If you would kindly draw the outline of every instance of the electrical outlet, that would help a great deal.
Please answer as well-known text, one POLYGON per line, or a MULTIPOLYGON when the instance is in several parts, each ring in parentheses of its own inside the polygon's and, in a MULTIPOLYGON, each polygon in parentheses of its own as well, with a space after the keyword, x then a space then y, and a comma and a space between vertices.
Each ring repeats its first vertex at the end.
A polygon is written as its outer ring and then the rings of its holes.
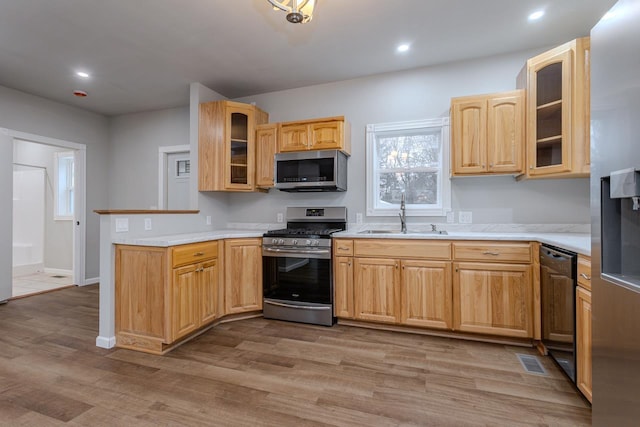
POLYGON ((152 230, 152 219, 150 218, 145 218, 144 221, 144 229, 147 231, 152 230))
POLYGON ((472 222, 472 212, 468 211, 460 211, 459 214, 459 223, 462 224, 471 224, 472 222))
POLYGON ((211 225, 212 223, 212 217, 209 215, 207 215, 206 218, 206 225, 211 225))
POLYGON ((115 232, 128 232, 129 228, 128 227, 128 218, 116 218, 115 221, 115 232))
POLYGON ((356 213, 356 224, 362 224, 363 220, 363 216, 362 213, 356 213))
POLYGON ((446 217, 446 222, 450 224, 454 223, 455 221, 455 215, 453 211, 449 211, 451 212, 447 212, 446 217))
POLYGON ((279 223, 283 223, 284 219, 283 213, 277 213, 277 222, 279 223))

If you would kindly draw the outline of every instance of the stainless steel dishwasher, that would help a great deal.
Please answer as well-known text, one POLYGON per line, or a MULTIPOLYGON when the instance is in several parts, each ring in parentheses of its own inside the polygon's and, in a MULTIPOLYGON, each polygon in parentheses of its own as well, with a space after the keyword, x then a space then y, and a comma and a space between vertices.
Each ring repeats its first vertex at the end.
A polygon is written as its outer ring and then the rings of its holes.
POLYGON ((542 318, 542 342, 547 349, 549 354, 558 364, 572 381, 576 382, 575 337, 575 300, 577 280, 577 254, 560 248, 541 244, 540 251, 540 275, 542 318))

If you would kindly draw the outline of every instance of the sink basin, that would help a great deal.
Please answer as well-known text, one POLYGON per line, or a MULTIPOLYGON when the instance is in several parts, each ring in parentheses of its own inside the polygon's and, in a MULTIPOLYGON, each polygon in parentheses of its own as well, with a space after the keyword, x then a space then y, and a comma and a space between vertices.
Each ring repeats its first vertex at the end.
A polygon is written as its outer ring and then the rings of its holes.
POLYGON ((398 230, 364 230, 357 233, 360 234, 367 234, 371 235, 380 234, 411 234, 416 235, 414 234, 427 235, 448 235, 447 231, 442 230, 440 231, 424 231, 410 230, 404 233, 398 230))

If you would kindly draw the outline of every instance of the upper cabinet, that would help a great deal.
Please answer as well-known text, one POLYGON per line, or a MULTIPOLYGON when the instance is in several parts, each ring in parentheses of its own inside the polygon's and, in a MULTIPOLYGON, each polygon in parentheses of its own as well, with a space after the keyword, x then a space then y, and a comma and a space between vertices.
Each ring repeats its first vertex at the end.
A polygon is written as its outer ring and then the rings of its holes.
POLYGON ((278 124, 264 124, 256 126, 256 171, 255 175, 256 179, 255 186, 262 189, 267 189, 274 186, 274 158, 277 147, 278 124))
POLYGON ((518 175, 523 173, 524 155, 524 90, 517 91, 453 98, 451 102, 451 123, 452 135, 451 140, 452 176, 463 176, 485 174, 511 174, 518 175))
POLYGON ((198 151, 199 159, 198 182, 199 191, 252 191, 256 190, 255 179, 255 157, 256 153, 255 138, 255 126, 268 122, 268 114, 254 106, 230 101, 215 101, 207 103, 200 104, 199 119, 199 140, 198 151))
POLYGON ((338 117, 333 117, 292 122, 279 123, 278 148, 278 152, 283 152, 336 149, 344 152, 350 155, 350 128, 343 116, 338 117))
POLYGON ((590 64, 589 60, 590 40, 588 37, 574 40, 530 59, 518 77, 518 86, 527 88, 527 156, 526 177, 587 177, 590 172, 590 64))

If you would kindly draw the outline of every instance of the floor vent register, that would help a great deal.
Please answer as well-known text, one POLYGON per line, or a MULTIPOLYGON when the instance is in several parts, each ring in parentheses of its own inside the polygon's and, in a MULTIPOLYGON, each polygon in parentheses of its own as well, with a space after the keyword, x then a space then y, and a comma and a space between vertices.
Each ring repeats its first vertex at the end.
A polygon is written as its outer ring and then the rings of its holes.
POLYGON ((547 375, 547 373, 536 356, 529 355, 523 354, 516 354, 521 364, 526 372, 531 374, 542 375, 547 375))

